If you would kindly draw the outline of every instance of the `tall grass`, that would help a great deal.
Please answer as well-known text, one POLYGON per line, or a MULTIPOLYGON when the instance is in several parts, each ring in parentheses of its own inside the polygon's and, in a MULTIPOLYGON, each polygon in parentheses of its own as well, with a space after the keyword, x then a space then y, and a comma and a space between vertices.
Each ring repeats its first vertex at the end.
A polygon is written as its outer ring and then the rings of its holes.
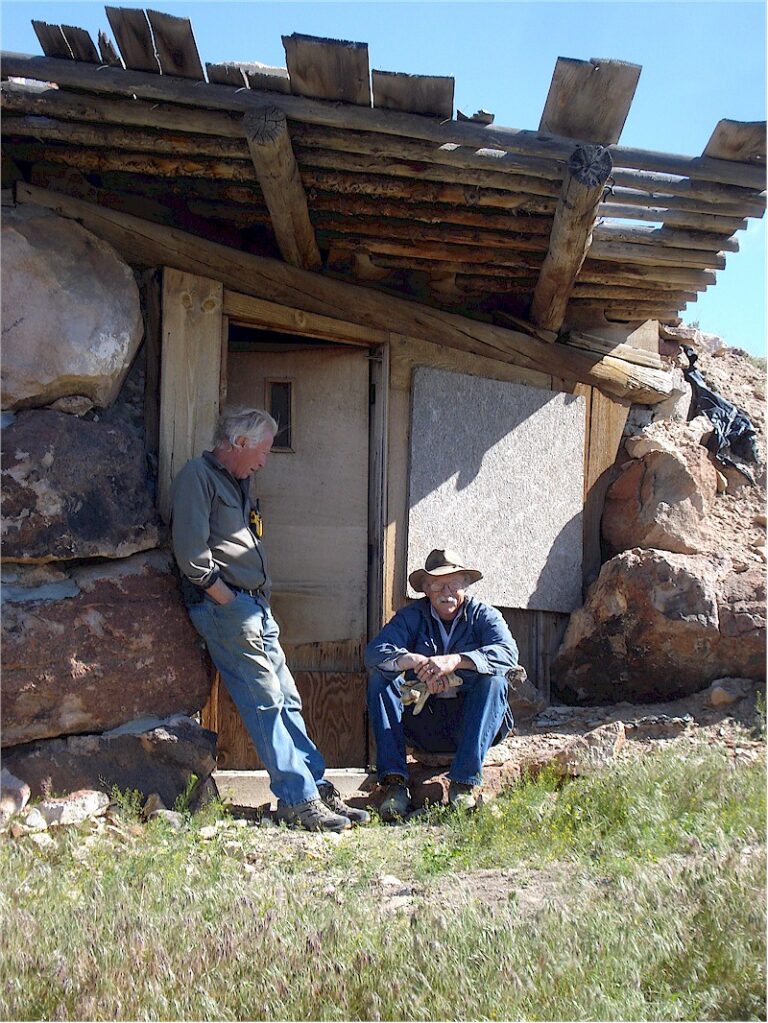
POLYGON ((697 750, 690 761, 670 754, 560 787, 550 778, 528 783, 473 816, 436 814, 403 829, 374 826, 335 839, 266 829, 228 829, 206 842, 195 824, 180 833, 153 822, 140 837, 120 839, 61 832, 50 849, 39 850, 27 840, 0 844, 1 905, 4 923, 0 971, 0 1013, 3 1019, 413 1020, 470 1019, 747 1020, 765 1018, 764 772, 761 767, 731 767, 721 756, 697 750), (525 912, 514 893, 491 908, 457 896, 455 868, 520 867, 534 883, 539 864, 563 877, 562 891, 525 912), (416 890, 411 906, 395 910, 384 901, 375 875, 394 871, 416 890))

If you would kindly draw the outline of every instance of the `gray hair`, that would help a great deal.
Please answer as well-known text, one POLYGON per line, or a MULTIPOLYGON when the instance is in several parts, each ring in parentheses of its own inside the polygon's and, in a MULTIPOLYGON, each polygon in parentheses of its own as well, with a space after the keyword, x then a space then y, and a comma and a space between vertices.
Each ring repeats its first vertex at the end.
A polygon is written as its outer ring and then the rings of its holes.
POLYGON ((239 406, 226 408, 219 417, 214 434, 214 446, 218 446, 227 442, 233 446, 237 437, 244 436, 258 444, 268 436, 274 437, 278 431, 278 425, 272 416, 262 409, 239 406))

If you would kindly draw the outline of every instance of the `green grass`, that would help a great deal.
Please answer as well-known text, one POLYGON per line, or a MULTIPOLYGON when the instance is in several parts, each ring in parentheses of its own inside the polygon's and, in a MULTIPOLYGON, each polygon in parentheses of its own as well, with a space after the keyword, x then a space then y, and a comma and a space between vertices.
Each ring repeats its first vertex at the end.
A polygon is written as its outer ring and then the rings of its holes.
POLYGON ((198 817, 181 833, 153 821, 139 836, 93 835, 61 830, 50 848, 39 849, 28 839, 0 842, 0 898, 4 923, 0 970, 0 1016, 4 1019, 433 1020, 437 1019, 614 1020, 748 1020, 765 1018, 765 777, 763 765, 737 766, 715 751, 694 746, 686 757, 671 751, 560 786, 550 777, 527 783, 473 815, 453 816, 439 810, 405 827, 370 826, 337 839, 273 829, 224 827, 213 840, 204 840, 198 817), (507 889, 489 906, 462 895, 461 885, 481 868, 508 871, 507 889), (398 908, 386 902, 377 878, 392 872, 414 889, 411 904, 398 908), (552 882, 538 901, 525 900, 545 876, 552 882))

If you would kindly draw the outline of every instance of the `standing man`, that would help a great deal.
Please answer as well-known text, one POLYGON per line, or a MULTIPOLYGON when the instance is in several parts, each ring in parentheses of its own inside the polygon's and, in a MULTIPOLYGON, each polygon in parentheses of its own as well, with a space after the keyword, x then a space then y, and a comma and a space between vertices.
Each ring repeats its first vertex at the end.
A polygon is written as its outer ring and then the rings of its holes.
POLYGON ((477 804, 476 789, 482 782, 483 761, 490 747, 509 732, 512 722, 508 706, 506 673, 518 663, 518 648, 500 612, 466 593, 467 587, 483 577, 479 570, 465 566, 461 556, 449 550, 432 550, 423 567, 409 576, 411 588, 426 595, 401 609, 366 648, 366 665, 371 671, 368 689, 369 716, 375 737, 378 780, 386 788, 379 815, 386 821, 405 817, 410 807, 405 742, 427 753, 454 753, 449 773, 449 804, 469 810, 477 804), (433 696, 419 714, 402 704, 400 687, 411 672, 433 696), (463 682, 455 689, 449 680, 455 673, 463 682))
POLYGON ((258 516, 252 512, 249 495, 249 477, 265 465, 278 427, 271 415, 259 409, 242 408, 225 411, 218 420, 213 450, 189 461, 175 477, 172 493, 172 527, 174 555, 188 586, 184 586, 190 618, 204 640, 269 775, 271 787, 278 800, 277 818, 309 830, 341 831, 368 820, 367 812, 346 806, 330 782, 324 780, 325 759, 308 736, 301 712, 301 699, 279 643, 279 630, 269 606, 271 584, 266 567, 258 516))

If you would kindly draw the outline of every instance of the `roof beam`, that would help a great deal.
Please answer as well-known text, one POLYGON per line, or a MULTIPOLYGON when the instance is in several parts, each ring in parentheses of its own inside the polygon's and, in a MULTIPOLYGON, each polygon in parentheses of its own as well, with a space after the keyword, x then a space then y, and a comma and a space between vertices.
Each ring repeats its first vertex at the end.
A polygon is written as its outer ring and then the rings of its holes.
POLYGON ((292 265, 306 269, 320 269, 322 261, 309 215, 306 196, 288 133, 285 114, 274 106, 265 106, 246 115, 243 121, 247 144, 260 186, 270 215, 278 246, 285 261, 292 265))
POLYGON ((563 323, 567 306, 575 281, 592 241, 592 234, 605 185, 612 168, 610 153, 601 146, 586 146, 576 149, 569 161, 552 227, 549 246, 534 292, 530 315, 533 322, 548 330, 558 331, 563 323))
POLYGON ((219 245, 174 228, 166 228, 136 217, 31 186, 18 184, 16 195, 20 203, 34 203, 78 220, 89 230, 113 244, 125 258, 148 265, 166 265, 221 281, 226 287, 295 308, 425 340, 571 380, 585 382, 619 398, 652 404, 663 400, 671 394, 672 382, 669 372, 634 365, 617 358, 577 350, 565 344, 553 345, 541 339, 541 332, 529 324, 529 332, 506 329, 303 270, 281 262, 219 245))

